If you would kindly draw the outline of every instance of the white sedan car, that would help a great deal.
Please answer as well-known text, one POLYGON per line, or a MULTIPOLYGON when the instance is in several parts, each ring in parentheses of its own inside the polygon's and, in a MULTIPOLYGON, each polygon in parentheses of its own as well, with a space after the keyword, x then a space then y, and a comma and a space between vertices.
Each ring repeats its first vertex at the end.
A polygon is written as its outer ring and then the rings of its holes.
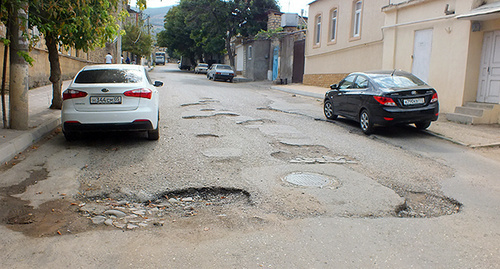
POLYGON ((203 73, 206 74, 208 70, 208 64, 204 63, 199 63, 195 68, 195 69, 194 73, 197 74, 203 73))
POLYGON ((159 94, 156 88, 162 86, 164 82, 158 81, 152 82, 147 71, 143 66, 137 65, 105 64, 107 65, 89 65, 79 71, 67 89, 63 93, 63 103, 61 115, 62 119, 62 127, 65 138, 69 141, 75 139, 78 133, 97 131, 146 131, 149 140, 159 140, 159 94))
POLYGON ((232 83, 235 76, 235 74, 231 67, 232 66, 221 64, 214 64, 208 69, 207 73, 207 77, 209 80, 213 79, 214 81, 218 79, 231 82, 232 83))

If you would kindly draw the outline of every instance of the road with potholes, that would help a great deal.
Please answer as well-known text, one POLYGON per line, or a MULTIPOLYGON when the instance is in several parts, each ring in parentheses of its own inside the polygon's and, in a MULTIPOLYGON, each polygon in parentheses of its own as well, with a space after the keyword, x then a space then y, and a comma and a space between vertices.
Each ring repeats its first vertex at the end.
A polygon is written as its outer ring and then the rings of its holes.
POLYGON ((144 134, 100 133, 89 135, 69 144, 57 130, 47 139, 24 154, 16 163, 3 166, 0 172, 0 219, 0 258, 3 267, 12 268, 36 267, 43 268, 72 267, 175 268, 333 268, 388 267, 493 268, 500 264, 499 185, 500 164, 496 160, 487 158, 472 150, 429 136, 410 127, 380 129, 376 135, 364 136, 355 123, 343 120, 325 121, 322 112, 322 100, 274 91, 266 83, 232 83, 208 81, 204 76, 180 71, 171 65, 156 68, 150 75, 156 80, 162 80, 160 138, 157 142, 146 141, 144 134))

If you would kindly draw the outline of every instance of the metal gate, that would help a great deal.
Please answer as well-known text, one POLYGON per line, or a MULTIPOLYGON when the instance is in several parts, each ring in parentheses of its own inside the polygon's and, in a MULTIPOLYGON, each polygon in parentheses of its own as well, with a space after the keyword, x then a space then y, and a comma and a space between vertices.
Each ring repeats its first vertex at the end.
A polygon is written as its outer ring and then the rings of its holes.
POLYGON ((293 64, 292 84, 293 83, 301 83, 303 82, 303 78, 305 61, 305 40, 294 41, 293 64))
POLYGON ((279 68, 279 46, 276 46, 273 51, 273 65, 272 80, 274 81, 278 78, 279 68))

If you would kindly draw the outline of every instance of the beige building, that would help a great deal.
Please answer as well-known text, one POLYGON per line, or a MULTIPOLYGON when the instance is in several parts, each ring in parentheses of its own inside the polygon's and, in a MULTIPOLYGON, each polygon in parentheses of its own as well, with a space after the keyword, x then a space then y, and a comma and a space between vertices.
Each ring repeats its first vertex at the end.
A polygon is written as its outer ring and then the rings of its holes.
POLYGON ((315 0, 309 7, 308 39, 306 43, 306 58, 304 84, 324 86, 338 82, 341 77, 350 72, 386 69, 398 69, 410 71, 437 89, 440 99, 441 110, 449 119, 465 123, 500 123, 500 1, 461 0, 315 0))

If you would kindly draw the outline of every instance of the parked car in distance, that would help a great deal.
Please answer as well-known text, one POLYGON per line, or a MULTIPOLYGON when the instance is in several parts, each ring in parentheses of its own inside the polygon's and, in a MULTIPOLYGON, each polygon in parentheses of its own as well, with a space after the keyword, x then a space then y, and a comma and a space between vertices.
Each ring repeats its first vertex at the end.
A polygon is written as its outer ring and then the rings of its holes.
POLYGON ((218 79, 226 81, 233 82, 233 81, 235 74, 231 67, 232 66, 221 64, 213 64, 207 72, 207 77, 210 81, 212 78, 214 81, 218 79))
POLYGON ((331 85, 331 90, 325 93, 324 104, 324 113, 327 119, 333 120, 340 116, 353 120, 358 121, 362 130, 366 134, 371 134, 375 125, 387 126, 399 124, 414 124, 417 129, 425 129, 430 126, 431 122, 438 119, 439 110, 438 95, 436 90, 409 72, 393 70, 395 71, 361 72, 351 73, 337 84, 331 85))
POLYGON ((195 68, 195 69, 194 73, 197 74, 203 73, 206 74, 208 70, 208 64, 204 63, 199 63, 195 68))
POLYGON ((69 86, 63 93, 63 104, 61 113, 62 123, 62 129, 66 140, 70 141, 76 138, 79 133, 98 131, 146 131, 148 140, 159 140, 159 94, 156 88, 162 86, 164 82, 158 81, 152 82, 145 68, 139 65, 112 64, 104 65, 90 65, 83 68, 78 72, 69 86))

